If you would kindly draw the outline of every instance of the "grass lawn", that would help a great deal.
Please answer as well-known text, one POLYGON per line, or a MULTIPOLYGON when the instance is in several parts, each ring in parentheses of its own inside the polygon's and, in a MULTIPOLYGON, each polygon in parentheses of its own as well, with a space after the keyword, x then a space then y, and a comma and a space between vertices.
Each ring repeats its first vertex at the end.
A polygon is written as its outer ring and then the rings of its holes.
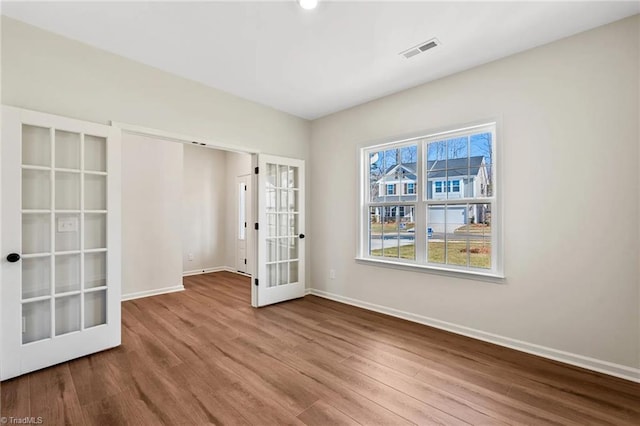
POLYGON ((491 229, 490 225, 480 224, 468 224, 470 225, 465 225, 458 228, 453 232, 458 233, 469 233, 474 234, 491 235, 491 229))
MULTIPOLYGON (((447 264, 467 266, 466 242, 447 242, 447 264)), ((400 252, 398 257, 398 248, 394 247, 383 249, 372 250, 371 254, 374 256, 380 256, 415 260, 415 245, 406 245, 400 247, 400 252)), ((445 243, 441 241, 428 242, 428 261, 431 263, 445 263, 445 243)), ((470 266, 481 268, 491 268, 491 256, 490 252, 470 253, 470 266)), ((470 250, 479 249, 490 249, 490 243, 484 242, 476 242, 470 241, 470 250)))

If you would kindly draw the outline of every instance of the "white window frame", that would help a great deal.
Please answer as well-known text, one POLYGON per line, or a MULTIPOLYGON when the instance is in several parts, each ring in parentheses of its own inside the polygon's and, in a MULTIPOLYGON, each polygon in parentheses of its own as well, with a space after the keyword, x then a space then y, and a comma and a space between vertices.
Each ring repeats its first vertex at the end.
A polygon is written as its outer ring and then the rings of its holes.
MULTIPOLYGON (((493 282, 502 282, 504 277, 503 253, 504 251, 502 217, 501 143, 498 139, 499 127, 497 120, 488 120, 477 123, 429 132, 424 132, 408 138, 383 141, 360 145, 357 150, 359 171, 358 191, 360 195, 358 210, 358 235, 356 261, 363 263, 399 269, 414 270, 477 279, 483 279, 493 282), (482 132, 492 133, 493 166, 492 196, 488 197, 477 196, 468 198, 443 199, 437 198, 427 199, 426 189, 428 182, 424 170, 426 162, 426 143, 482 132), (449 205, 472 203, 491 204, 491 268, 479 268, 468 266, 460 266, 427 262, 427 211, 429 205, 442 205, 443 201, 449 205), (416 190, 417 201, 413 202, 391 201, 384 203, 370 201, 369 156, 371 152, 403 147, 417 143, 416 190), (389 258, 369 255, 369 208, 374 205, 415 205, 415 233, 416 260, 397 258, 389 258)), ((443 182, 443 194, 447 194, 449 182, 443 182)), ((459 188, 462 193, 462 180, 459 188)))
POLYGON ((385 193, 385 195, 390 196, 392 196, 397 195, 397 191, 396 184, 394 183, 385 183, 386 188, 385 193), (389 192, 390 187, 391 188, 394 190, 391 192, 389 192))
POLYGON ((406 182, 408 183, 404 183, 403 188, 407 187, 406 188, 406 190, 403 195, 414 195, 417 193, 416 190, 416 183, 414 182, 406 182), (412 191, 409 191, 409 185, 412 185, 412 191))

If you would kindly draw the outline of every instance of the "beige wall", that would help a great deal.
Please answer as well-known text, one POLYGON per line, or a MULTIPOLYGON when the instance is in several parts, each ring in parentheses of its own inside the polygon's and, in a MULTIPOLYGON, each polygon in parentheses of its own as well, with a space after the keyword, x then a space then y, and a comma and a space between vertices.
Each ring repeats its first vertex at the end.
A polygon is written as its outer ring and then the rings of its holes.
POLYGON ((312 122, 311 169, 311 287, 337 295, 501 336, 636 368, 640 367, 639 318, 639 97, 639 20, 637 16, 328 116, 312 122), (504 242, 506 282, 499 284, 426 273, 395 270, 355 263, 357 194, 356 145, 424 130, 461 124, 498 116, 500 123, 498 139, 503 151, 504 242), (329 279, 329 269, 336 269, 336 280, 329 279))
POLYGON ((215 268, 225 268, 236 269, 236 232, 237 206, 236 177, 251 174, 251 158, 249 154, 210 149, 186 144, 184 148, 184 174, 183 237, 183 267, 185 272, 200 271, 215 268), (194 257, 193 261, 188 260, 188 253, 193 253, 194 257))
POLYGON ((183 188, 183 144, 138 136, 124 134, 122 144, 122 292, 124 297, 138 293, 182 286, 182 244, 183 188))
POLYGON ((229 190, 229 186, 226 181, 226 152, 198 146, 178 144, 184 147, 182 226, 183 272, 200 271, 225 266, 227 246, 225 231, 232 223, 227 215, 226 202, 226 195, 229 190), (193 254, 193 259, 189 261, 189 254, 193 254))
POLYGON ((116 121, 204 138, 225 145, 233 145, 268 153, 307 159, 310 122, 209 87, 48 32, 6 17, 2 15, 2 103, 9 105, 102 123, 116 121))

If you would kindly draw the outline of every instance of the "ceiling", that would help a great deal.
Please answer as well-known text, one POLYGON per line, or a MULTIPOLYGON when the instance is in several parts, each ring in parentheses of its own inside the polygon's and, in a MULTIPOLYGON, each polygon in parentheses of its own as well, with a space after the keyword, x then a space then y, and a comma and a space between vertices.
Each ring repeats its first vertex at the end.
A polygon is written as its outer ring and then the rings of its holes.
POLYGON ((549 42, 635 14, 640 13, 640 2, 479 2, 321 1, 314 11, 303 11, 294 0, 283 1, 171 2, 2 2, 2 14, 131 59, 304 118, 313 119, 549 42), (398 53, 434 37, 441 42, 439 46, 408 60, 398 53))

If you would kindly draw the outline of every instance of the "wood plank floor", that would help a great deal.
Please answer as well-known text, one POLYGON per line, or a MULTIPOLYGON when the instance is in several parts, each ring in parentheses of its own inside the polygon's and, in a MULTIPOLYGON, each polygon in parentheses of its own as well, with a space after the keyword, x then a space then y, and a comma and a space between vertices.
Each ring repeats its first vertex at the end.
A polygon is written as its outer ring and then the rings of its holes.
POLYGON ((439 424, 503 425, 507 424, 640 425, 640 385, 614 378, 312 296, 256 310, 250 307, 250 284, 247 278, 224 272, 185 278, 185 292, 123 302, 123 344, 115 349, 68 362, 2 383, 0 414, 8 418, 41 417, 46 425, 159 425, 242 424, 370 425, 439 424))

